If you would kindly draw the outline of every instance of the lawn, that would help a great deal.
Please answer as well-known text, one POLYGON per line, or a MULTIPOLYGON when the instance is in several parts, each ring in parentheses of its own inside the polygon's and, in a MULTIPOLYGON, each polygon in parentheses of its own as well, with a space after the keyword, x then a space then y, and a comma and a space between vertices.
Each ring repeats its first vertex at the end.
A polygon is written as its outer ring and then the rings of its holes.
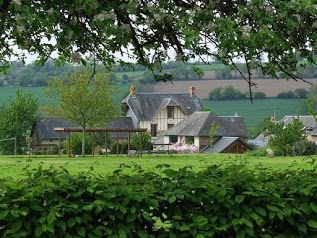
POLYGON ((201 170, 207 166, 217 163, 227 164, 230 163, 245 163, 252 168, 257 169, 261 167, 273 169, 287 169, 293 164, 292 169, 311 169, 312 165, 308 162, 312 161, 312 157, 290 157, 262 158, 248 157, 244 155, 235 155, 221 154, 216 155, 196 154, 192 155, 144 155, 140 157, 114 156, 116 155, 101 156, 81 158, 69 158, 65 156, 59 158, 56 156, 31 156, 30 158, 27 156, 0 156, 0 178, 11 177, 14 179, 18 179, 26 177, 25 167, 34 172, 41 163, 45 169, 51 166, 58 168, 63 167, 73 174, 77 174, 81 172, 86 172, 93 168, 93 173, 103 174, 107 175, 120 168, 123 164, 130 167, 123 170, 130 174, 135 165, 139 165, 145 170, 154 170, 158 171, 157 165, 168 164, 174 169, 178 169, 187 166, 192 166, 193 170, 197 171, 201 170))

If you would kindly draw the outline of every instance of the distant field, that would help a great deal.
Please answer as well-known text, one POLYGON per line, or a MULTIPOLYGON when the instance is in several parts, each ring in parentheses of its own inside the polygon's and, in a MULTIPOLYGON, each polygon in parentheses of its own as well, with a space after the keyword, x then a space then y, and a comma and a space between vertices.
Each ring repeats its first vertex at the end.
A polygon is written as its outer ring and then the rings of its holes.
POLYGON ((44 105, 47 104, 48 100, 45 97, 43 93, 43 87, 27 87, 11 86, 7 86, 5 87, 0 87, 0 105, 5 104, 5 106, 8 102, 10 98, 10 97, 15 98, 16 92, 19 89, 23 91, 24 92, 31 92, 33 93, 35 98, 38 98, 39 102, 40 105, 44 105))
POLYGON ((254 100, 252 105, 250 100, 221 101, 217 100, 204 100, 203 103, 204 107, 206 107, 210 109, 218 115, 223 115, 225 116, 237 114, 244 117, 246 124, 248 128, 255 126, 261 121, 266 118, 274 116, 274 108, 275 110, 275 115, 277 120, 281 119, 284 115, 298 115, 299 107, 301 99, 264 99, 262 100, 254 100))
POLYGON ((24 178, 26 177, 26 167, 31 171, 37 170, 39 164, 43 164, 43 168, 48 168, 51 166, 58 168, 62 167, 66 169, 72 174, 76 174, 89 171, 92 166, 94 168, 93 173, 106 175, 123 166, 132 166, 123 170, 128 173, 131 173, 134 168, 133 165, 139 165, 145 170, 153 170, 160 172, 156 165, 168 164, 174 169, 178 169, 187 166, 192 166, 193 171, 198 171, 203 169, 210 165, 217 163, 225 165, 229 163, 242 163, 246 164, 252 168, 260 168, 258 167, 273 169, 288 169, 291 164, 294 164, 293 169, 299 168, 302 169, 311 169, 312 165, 308 163, 312 158, 316 158, 316 156, 310 157, 277 157, 273 158, 261 157, 247 157, 246 155, 224 154, 211 155, 205 154, 200 154, 180 155, 145 155, 142 157, 128 157, 124 155, 118 157, 113 155, 109 156, 98 156, 94 157, 88 156, 85 158, 69 158, 65 156, 59 158, 56 156, 32 156, 29 160, 28 156, 0 156, 0 179, 6 177, 11 177, 15 179, 24 178))
MULTIPOLYGON (((155 84, 155 91, 160 92, 187 92, 189 86, 194 86, 196 89, 196 93, 199 97, 203 99, 207 99, 210 92, 215 88, 221 87, 225 87, 231 85, 236 89, 247 93, 249 89, 248 84, 245 80, 194 80, 192 81, 173 81, 173 84, 169 82, 167 83, 161 82, 155 84)), ((289 81, 282 79, 278 80, 274 79, 256 79, 252 81, 258 86, 252 88, 253 93, 259 91, 265 93, 267 97, 276 97, 278 93, 290 90, 294 90, 297 88, 304 88, 308 90, 311 86, 310 84, 299 81, 289 80, 289 81)), ((313 84, 317 83, 317 79, 309 79, 306 81, 312 82, 313 84)), ((209 73, 207 70, 205 73, 209 73)))
MULTIPOLYGON (((16 90, 20 89, 24 92, 31 92, 33 93, 35 98, 38 98, 38 101, 40 105, 46 105, 48 102, 48 100, 43 93, 43 87, 29 87, 11 86, 8 86, 4 87, 0 87, 0 105, 7 104, 9 101, 10 97, 15 98, 16 92, 16 90)), ((115 99, 116 100, 121 101, 126 94, 129 93, 129 86, 131 85, 116 85, 116 86, 119 90, 119 92, 115 95, 113 95, 115 99)))

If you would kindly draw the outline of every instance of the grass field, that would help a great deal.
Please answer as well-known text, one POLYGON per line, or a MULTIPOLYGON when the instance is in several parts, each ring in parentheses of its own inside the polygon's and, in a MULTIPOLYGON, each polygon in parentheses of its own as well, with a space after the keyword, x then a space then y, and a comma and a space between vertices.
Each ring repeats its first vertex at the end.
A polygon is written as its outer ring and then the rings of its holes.
MULTIPOLYGON (((250 100, 221 101, 212 100, 203 100, 204 107, 209 108, 218 115, 225 115, 225 116, 237 114, 244 117, 247 127, 253 127, 255 126, 264 119, 273 116, 275 111, 276 119, 281 119, 285 115, 298 115, 301 99, 265 99, 263 100, 254 100, 253 104, 251 104, 250 100)), ((43 94, 43 87, 27 87, 9 86, 7 87, 0 87, 0 105, 8 103, 10 97, 15 97, 15 93, 17 89, 21 89, 25 92, 29 91, 33 92, 35 97, 38 98, 40 105, 45 105, 47 102, 47 100, 43 94)), ((129 92, 129 85, 117 85, 120 91, 115 97, 116 101, 121 101, 125 94, 129 92)))
POLYGON ((203 106, 209 108, 219 116, 224 115, 224 116, 233 115, 236 113, 240 116, 244 117, 247 127, 254 127, 265 118, 269 118, 273 116, 275 110, 275 118, 278 120, 287 115, 298 115, 300 107, 301 99, 264 99, 262 100, 254 100, 253 104, 251 104, 250 100, 235 100, 231 101, 203 100, 203 106))
POLYGON ((161 155, 157 156, 153 155, 144 155, 141 157, 116 156, 112 155, 81 158, 71 158, 65 157, 59 158, 56 156, 33 156, 29 158, 28 156, 0 156, 0 178, 10 177, 14 179, 18 179, 26 177, 25 167, 34 172, 37 169, 39 164, 43 164, 43 168, 48 168, 51 166, 58 168, 63 167, 73 174, 77 174, 81 172, 86 172, 93 168, 93 172, 106 175, 111 173, 120 167, 123 164, 133 167, 124 169, 128 174, 132 172, 134 163, 140 166, 145 170, 160 170, 155 166, 162 164, 168 164, 174 169, 178 169, 187 166, 192 166, 193 170, 196 171, 204 169, 207 165, 211 165, 217 163, 221 163, 225 164, 232 163, 245 163, 252 168, 259 169, 260 167, 274 169, 287 169, 293 164, 292 169, 311 169, 312 165, 308 162, 317 157, 290 157, 262 158, 248 157, 244 155, 236 155, 220 154, 216 155, 197 154, 193 155, 161 155))

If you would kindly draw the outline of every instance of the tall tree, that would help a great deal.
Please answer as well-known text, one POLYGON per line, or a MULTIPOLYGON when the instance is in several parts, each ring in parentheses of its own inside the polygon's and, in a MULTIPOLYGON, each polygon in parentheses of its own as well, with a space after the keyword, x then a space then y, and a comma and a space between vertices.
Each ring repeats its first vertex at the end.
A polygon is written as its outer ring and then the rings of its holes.
MULTIPOLYGON (((24 93, 20 90, 16 90, 16 99, 10 99, 8 106, 3 106, 0 110, 0 140, 5 139, 16 138, 17 153, 22 153, 26 147, 26 137, 34 122, 35 122, 38 115, 38 103, 34 96, 31 92, 24 93)), ((13 154, 15 150, 15 143, 8 141, 2 141, 0 144, 0 151, 4 154, 13 154)))
MULTIPOLYGON (((13 56, 25 59, 23 52, 37 53, 39 61, 43 63, 52 56, 52 52, 57 52, 59 60, 80 61, 82 56, 91 54, 99 60, 109 66, 115 63, 116 51, 126 55, 126 62, 122 57, 119 62, 129 64, 132 57, 137 63, 145 65, 151 69, 161 68, 161 63, 171 57, 170 50, 174 50, 177 59, 185 62, 198 56, 203 60, 212 57, 239 70, 235 63, 235 59, 240 58, 246 62, 247 76, 240 72, 241 76, 246 79, 250 87, 256 85, 251 79, 251 69, 260 68, 264 74, 277 77, 281 71, 289 78, 298 78, 298 67, 310 64, 316 64, 316 31, 317 13, 316 2, 312 0, 291 1, 269 0, 225 0, 221 1, 207 0, 154 0, 148 1, 132 0, 128 1, 66 0, 0 0, 0 66, 6 67, 9 58, 13 56), (14 45, 25 51, 16 52, 14 45), (263 62, 263 56, 267 58, 267 62, 263 62)), ((167 76, 157 78, 165 80, 172 78, 167 76)))
POLYGON ((44 89, 44 93, 48 96, 49 100, 51 100, 45 111, 50 115, 53 115, 70 121, 76 124, 82 128, 82 155, 85 156, 85 129, 89 126, 106 126, 106 123, 115 117, 119 115, 119 110, 112 98, 113 94, 117 92, 117 90, 109 85, 109 81, 111 77, 111 74, 106 75, 101 73, 94 74, 94 78, 90 77, 93 75, 91 70, 86 69, 84 70, 79 70, 72 74, 68 81, 58 79, 50 80, 48 83, 48 87, 44 89), (58 105, 55 104, 56 100, 58 101, 58 105))
POLYGON ((267 120, 265 124, 266 129, 266 133, 269 137, 269 143, 271 146, 279 149, 282 150, 284 156, 285 156, 290 153, 291 149, 295 144, 295 143, 299 143, 306 140, 307 136, 303 131, 303 127, 304 127, 302 123, 299 119, 295 117, 292 123, 286 124, 282 122, 275 123, 270 120, 267 120))

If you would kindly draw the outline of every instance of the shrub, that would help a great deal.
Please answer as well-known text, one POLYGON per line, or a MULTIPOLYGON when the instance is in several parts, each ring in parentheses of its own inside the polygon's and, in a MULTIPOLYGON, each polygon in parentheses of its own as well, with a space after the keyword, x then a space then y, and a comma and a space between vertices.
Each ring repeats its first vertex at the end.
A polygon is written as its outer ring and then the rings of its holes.
POLYGON ((310 141, 306 140, 304 141, 300 141, 295 143, 292 147, 292 154, 295 155, 315 155, 316 153, 317 146, 316 146, 315 142, 310 141))
POLYGON ((257 99, 265 99, 266 98, 266 94, 263 92, 258 92, 260 91, 254 93, 254 98, 257 99))
MULTIPOLYGON (((73 154, 83 154, 81 153, 82 149, 82 133, 72 133, 70 143, 71 141, 71 149, 73 154)), ((85 137, 85 154, 91 154, 92 152, 92 139, 90 134, 86 132, 85 137)), ((64 147, 67 151, 68 145, 68 141, 67 139, 64 145, 64 147)))
POLYGON ((292 91, 284 91, 286 92, 282 92, 277 95, 277 98, 282 99, 292 99, 297 98, 296 94, 292 91))
POLYGON ((232 87, 234 86, 230 85, 223 88, 222 87, 216 88, 213 89, 209 94, 209 99, 218 100, 229 100, 240 99, 244 99, 247 97, 246 94, 232 87))
POLYGON ((140 145, 140 139, 142 142, 142 150, 151 150, 153 149, 153 145, 151 141, 151 135, 148 133, 141 133, 137 134, 134 134, 132 137, 131 144, 132 142, 132 148, 136 150, 141 150, 140 145))
POLYGON ((288 169, 284 171, 270 170, 260 167, 250 170, 242 163, 229 164, 214 164, 199 172, 195 172, 187 167, 176 170, 171 169, 169 165, 158 165, 159 173, 144 171, 137 165, 133 166, 134 173, 124 173, 126 166, 122 165, 109 176, 98 176, 91 172, 74 175, 69 174, 67 170, 43 169, 40 165, 37 171, 29 173, 29 177, 18 182, 10 180, 1 180, 2 185, 0 189, 0 237, 7 237, 193 237, 317 237, 317 186, 316 165, 312 162, 312 170, 296 170, 288 169))

